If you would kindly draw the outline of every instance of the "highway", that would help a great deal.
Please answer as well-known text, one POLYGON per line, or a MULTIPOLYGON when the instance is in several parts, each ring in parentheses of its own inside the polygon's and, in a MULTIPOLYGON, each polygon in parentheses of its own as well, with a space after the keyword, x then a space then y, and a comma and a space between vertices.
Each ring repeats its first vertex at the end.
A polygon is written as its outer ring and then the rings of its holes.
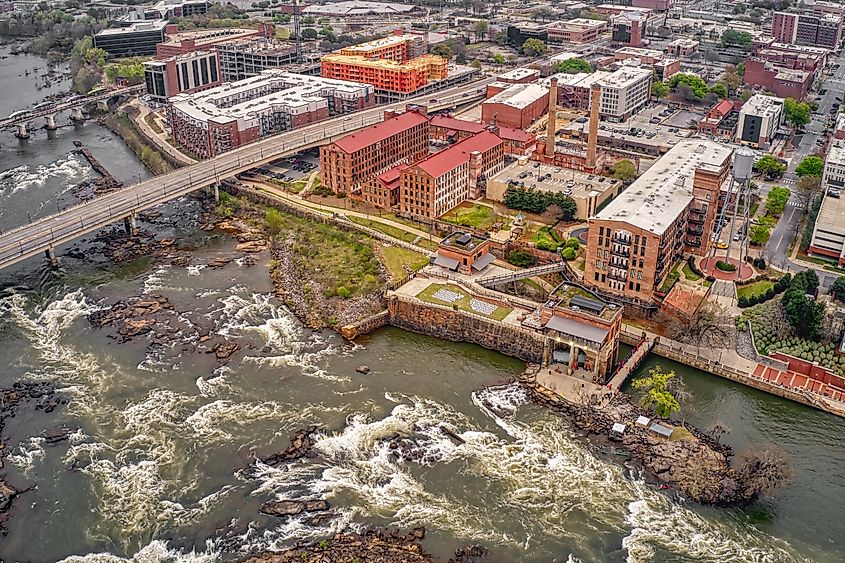
POLYGON ((424 103, 436 98, 436 103, 427 103, 430 111, 451 107, 482 98, 488 84, 495 79, 486 78, 469 84, 388 105, 384 105, 337 117, 273 136, 190 166, 185 167, 106 194, 30 223, 0 234, 0 269, 99 229, 121 219, 132 218, 138 213, 197 190, 217 183, 221 180, 259 165, 382 121, 383 112, 388 109, 402 109, 409 103, 424 103))
POLYGON ((11 119, 7 118, 0 120, 0 129, 15 126, 24 123, 29 122, 41 117, 58 113, 62 111, 90 103, 120 95, 129 94, 134 94, 143 91, 144 85, 138 85, 125 88, 103 92, 94 96, 85 97, 69 102, 60 103, 54 106, 30 113, 25 116, 11 119))

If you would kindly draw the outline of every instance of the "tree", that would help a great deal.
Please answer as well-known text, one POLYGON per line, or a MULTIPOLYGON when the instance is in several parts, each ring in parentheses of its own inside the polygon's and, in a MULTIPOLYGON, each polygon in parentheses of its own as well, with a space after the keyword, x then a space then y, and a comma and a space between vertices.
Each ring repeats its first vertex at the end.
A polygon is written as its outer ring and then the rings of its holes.
POLYGON ((436 45, 431 49, 431 54, 450 60, 453 58, 454 54, 452 50, 449 46, 444 43, 436 45))
POLYGON ((581 73, 592 73, 593 71, 591 64, 587 61, 581 58, 574 57, 555 63, 554 66, 554 71, 558 73, 568 73, 572 74, 581 73))
POLYGON ((758 171, 768 178, 776 178, 782 176, 787 169, 786 165, 780 162, 777 158, 770 154, 766 154, 754 164, 758 171))
POLYGON ((845 302, 845 277, 840 276, 832 284, 830 289, 830 293, 834 299, 840 301, 845 302))
POLYGON ((474 23, 474 31, 477 41, 483 41, 485 38, 488 31, 488 25, 487 21, 481 20, 474 23))
POLYGON ((542 56, 547 52, 547 48, 544 42, 538 39, 534 38, 528 38, 523 44, 521 50, 523 54, 530 56, 542 56))
POLYGON ((784 102, 784 119, 796 129, 799 129, 810 122, 810 106, 806 103, 799 102, 793 98, 787 98, 784 102))
POLYGON ((746 66, 745 62, 742 62, 736 65, 736 72, 740 77, 744 77, 746 66))
POLYGON ((493 58, 493 62, 497 65, 502 65, 505 63, 505 59, 503 55, 500 53, 496 53, 493 58))
POLYGON ((311 40, 318 38, 318 33, 315 29, 311 28, 306 28, 301 31, 301 35, 302 39, 311 40))
POLYGON ((685 422, 687 412, 691 407, 693 396, 682 378, 675 377, 668 380, 667 389, 675 398, 681 408, 682 416, 682 423, 685 422))
POLYGON ((722 77, 722 81, 726 86, 729 92, 735 92, 739 88, 742 83, 742 79, 735 67, 731 67, 729 66, 726 70, 722 77))
POLYGON ((811 155, 804 158, 795 169, 796 175, 800 177, 810 176, 821 177, 823 172, 824 162, 821 157, 815 155, 811 155))
POLYGON ((788 455, 785 451, 775 445, 766 445, 743 451, 738 455, 735 463, 737 480, 740 487, 740 497, 748 501, 769 496, 781 488, 794 477, 794 470, 788 455))
POLYGON ((673 90, 680 90, 684 92, 688 89, 689 94, 685 93, 685 96, 695 100, 702 100, 709 90, 707 83, 704 80, 697 76, 689 74, 677 73, 670 78, 669 85, 673 90))
POLYGON ((506 30, 500 30, 495 33, 494 40, 497 44, 504 46, 508 43, 508 36, 506 30))
POLYGON ((798 201, 806 207, 809 207, 811 202, 813 202, 820 192, 821 190, 821 177, 813 175, 809 175, 798 178, 795 190, 798 201))
POLYGON ((783 187, 774 187, 768 193, 766 201, 766 209, 768 214, 771 215, 778 216, 782 214, 785 208, 791 194, 790 189, 783 187))
POLYGON ((676 376, 675 372, 671 371, 667 373, 663 373, 659 365, 650 370, 648 376, 633 381, 632 388, 643 391, 643 395, 640 398, 640 403, 643 408, 651 409, 659 416, 667 418, 674 412, 680 411, 681 407, 677 399, 668 389, 668 381, 676 376))
POLYGON ((471 66, 479 70, 482 68, 482 64, 478 59, 474 59, 470 65, 471 66))
POLYGON ((762 246, 768 242, 770 235, 770 230, 768 226, 763 224, 757 224, 750 227, 749 235, 751 244, 757 246, 762 246))
POLYGON ((667 85, 663 82, 659 81, 655 81, 652 85, 652 90, 651 92, 655 99, 659 101, 661 97, 662 98, 668 95, 669 89, 667 85))
POLYGON ((717 83, 710 88, 710 92, 716 95, 719 99, 724 99, 728 97, 728 90, 726 85, 722 83, 717 83))
POLYGON ((738 31, 731 29, 726 29, 721 36, 721 42, 723 46, 738 46, 744 48, 749 47, 753 41, 753 37, 750 33, 738 31))
POLYGON ((667 332, 670 337, 681 342, 699 347, 714 348, 728 348, 733 341, 735 322, 727 313, 725 308, 714 302, 706 301, 692 315, 680 317, 673 316, 663 313, 659 314, 659 324, 666 327, 667 332))
POLYGON ((634 163, 630 160, 624 159, 615 163, 610 170, 611 177, 625 181, 633 180, 637 175, 637 169, 634 163))
POLYGON ((818 286, 818 276, 813 269, 797 273, 791 280, 789 286, 784 293, 781 302, 786 319, 792 328, 796 336, 815 341, 820 339, 822 332, 822 325, 824 317, 824 303, 818 302, 809 294, 815 292, 818 286))
POLYGON ((306 16, 301 19, 301 24, 304 25, 313 25, 315 22, 315 18, 311 16, 306 16))

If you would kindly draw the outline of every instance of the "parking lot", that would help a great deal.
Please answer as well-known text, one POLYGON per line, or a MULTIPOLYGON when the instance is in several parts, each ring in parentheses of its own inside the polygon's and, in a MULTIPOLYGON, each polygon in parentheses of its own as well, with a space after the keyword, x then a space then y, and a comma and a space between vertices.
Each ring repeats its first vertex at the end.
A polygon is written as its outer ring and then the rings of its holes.
POLYGON ((319 167, 319 160, 318 153, 311 149, 310 150, 277 160, 269 164, 258 167, 242 175, 243 177, 258 176, 263 176, 272 178, 284 182, 290 182, 306 178, 316 169, 319 167))

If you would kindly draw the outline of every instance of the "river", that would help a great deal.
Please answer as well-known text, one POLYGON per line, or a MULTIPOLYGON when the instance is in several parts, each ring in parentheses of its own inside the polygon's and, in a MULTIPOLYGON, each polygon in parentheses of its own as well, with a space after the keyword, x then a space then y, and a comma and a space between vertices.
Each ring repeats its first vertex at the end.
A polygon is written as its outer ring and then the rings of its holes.
MULTIPOLYGON (((520 373, 522 363, 475 346, 444 342, 387 328, 350 345, 332 332, 306 330, 273 296, 264 253, 253 267, 238 259, 217 270, 205 266, 214 258, 232 251, 234 244, 227 236, 198 230, 196 201, 185 199, 165 205, 163 219, 141 226, 178 238, 194 250, 187 269, 142 259, 118 266, 92 257, 61 259, 62 269, 52 272, 36 257, 0 274, 0 386, 23 378, 57 382, 71 402, 51 413, 25 413, 7 424, 6 474, 17 486, 38 485, 21 497, 0 548, 2 560, 213 560, 237 555, 232 546, 271 549, 303 537, 324 538, 343 528, 367 525, 426 527, 425 549, 446 559, 458 546, 477 541, 490 548, 492 561, 838 561, 845 546, 843 420, 655 357, 649 360, 681 374, 695 396, 691 421, 705 428, 718 419, 731 429, 723 439, 735 447, 771 441, 788 450, 798 473, 794 482, 775 498, 745 509, 718 509, 679 504, 615 461, 592 451, 563 420, 530 403, 516 386, 478 391, 520 373), (178 311, 180 332, 172 339, 194 341, 197 327, 238 342, 242 350, 224 365, 211 354, 186 353, 184 343, 160 347, 143 338, 122 343, 89 323, 86 315, 103 306, 143 292, 165 295, 178 311), (327 498, 337 512, 334 520, 312 528, 300 516, 286 520, 259 514, 258 506, 269 499, 327 498), (320 426, 316 457, 273 468, 253 460, 287 447, 291 433, 312 423, 320 426), (382 440, 397 433, 414 433, 426 455, 421 462, 397 462, 382 440), (47 445, 40 431, 64 423, 77 429, 66 443, 47 445), (442 424, 465 442, 459 446, 438 429, 442 424), (367 376, 354 371, 362 363, 373 369, 367 376), (483 404, 497 404, 496 414, 483 404)), ((0 145, 0 229, 20 224, 22 215, 47 213, 58 197, 91 172, 79 161, 79 173, 46 173, 68 160, 74 138, 83 141, 106 167, 127 180, 144 171, 138 161, 109 132, 92 124, 61 130, 51 139, 42 130, 23 143, 4 133, 0 145)))

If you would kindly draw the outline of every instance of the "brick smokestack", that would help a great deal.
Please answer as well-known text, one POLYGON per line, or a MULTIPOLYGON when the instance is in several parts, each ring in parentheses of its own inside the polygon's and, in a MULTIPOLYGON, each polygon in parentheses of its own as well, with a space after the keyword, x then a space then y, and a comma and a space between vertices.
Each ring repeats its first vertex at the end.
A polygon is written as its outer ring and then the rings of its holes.
POLYGON ((545 152, 546 156, 550 158, 554 158, 555 144, 557 106, 557 78, 551 78, 549 94, 549 106, 547 126, 547 132, 545 152))
POLYGON ((597 142, 599 123, 601 88, 598 84, 592 84, 590 94, 590 114, 588 140, 585 167, 590 170, 595 170, 596 166, 597 150, 597 142))

